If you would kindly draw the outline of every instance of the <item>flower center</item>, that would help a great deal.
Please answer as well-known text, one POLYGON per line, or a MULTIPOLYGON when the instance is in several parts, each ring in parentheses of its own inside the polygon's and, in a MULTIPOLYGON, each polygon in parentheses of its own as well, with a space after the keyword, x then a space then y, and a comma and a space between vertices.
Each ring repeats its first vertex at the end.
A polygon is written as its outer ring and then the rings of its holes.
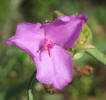
POLYGON ((47 49, 53 48, 54 44, 49 40, 48 39, 44 39, 44 47, 43 45, 44 50, 49 50, 47 49))
POLYGON ((54 44, 54 43, 47 39, 43 39, 45 40, 41 41, 41 46, 40 46, 42 50, 48 50, 48 53, 50 57, 50 49, 53 48, 54 44))

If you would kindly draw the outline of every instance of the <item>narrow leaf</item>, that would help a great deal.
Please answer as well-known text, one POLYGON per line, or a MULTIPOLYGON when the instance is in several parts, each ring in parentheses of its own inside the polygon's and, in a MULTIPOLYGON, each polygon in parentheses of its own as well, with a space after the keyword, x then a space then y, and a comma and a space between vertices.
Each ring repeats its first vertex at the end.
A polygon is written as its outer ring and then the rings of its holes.
POLYGON ((33 95, 30 88, 28 91, 28 100, 35 100, 33 99, 33 95))
POLYGON ((105 55, 102 53, 96 48, 94 49, 90 49, 86 50, 87 53, 94 57, 99 61, 105 65, 106 65, 106 55, 105 55))

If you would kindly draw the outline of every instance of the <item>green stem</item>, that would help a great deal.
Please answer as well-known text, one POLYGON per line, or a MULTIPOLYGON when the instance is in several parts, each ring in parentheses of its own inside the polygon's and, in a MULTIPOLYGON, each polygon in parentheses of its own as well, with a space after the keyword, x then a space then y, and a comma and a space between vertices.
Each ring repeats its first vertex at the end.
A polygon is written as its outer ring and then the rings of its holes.
POLYGON ((29 96, 34 96, 31 94, 31 90, 33 86, 33 81, 35 80, 35 76, 36 72, 35 70, 31 77, 29 81, 28 87, 27 90, 28 100, 34 100, 29 98, 34 98, 29 96))

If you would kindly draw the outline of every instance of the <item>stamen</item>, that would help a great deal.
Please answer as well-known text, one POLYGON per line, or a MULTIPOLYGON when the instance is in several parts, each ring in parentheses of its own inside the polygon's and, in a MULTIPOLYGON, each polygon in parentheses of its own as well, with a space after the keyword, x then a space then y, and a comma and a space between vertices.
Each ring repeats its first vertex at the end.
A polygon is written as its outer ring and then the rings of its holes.
POLYGON ((48 53, 50 58, 50 48, 48 48, 48 53))
POLYGON ((48 50, 48 46, 47 45, 43 48, 46 50, 48 50))
POLYGON ((44 39, 41 43, 41 46, 42 50, 48 50, 48 53, 50 57, 50 49, 53 48, 54 44, 50 41, 48 39, 44 39))

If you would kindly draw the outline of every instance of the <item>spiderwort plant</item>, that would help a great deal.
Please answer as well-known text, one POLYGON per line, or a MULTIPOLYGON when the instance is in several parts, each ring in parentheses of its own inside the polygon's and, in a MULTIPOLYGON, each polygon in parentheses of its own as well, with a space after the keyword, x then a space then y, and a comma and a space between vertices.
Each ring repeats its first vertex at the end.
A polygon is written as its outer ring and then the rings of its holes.
POLYGON ((15 45, 29 54, 33 57, 34 62, 36 66, 37 72, 36 77, 39 82, 46 84, 52 84, 54 88, 60 90, 62 89, 72 81, 73 73, 73 67, 72 58, 66 49, 67 48, 71 48, 73 47, 81 32, 83 24, 85 24, 87 21, 87 16, 83 14, 79 14, 81 15, 66 16, 58 18, 52 22, 44 24, 36 23, 34 24, 25 22, 23 23, 18 24, 17 28, 16 33, 14 36, 7 40, 7 44, 10 45, 15 45))

